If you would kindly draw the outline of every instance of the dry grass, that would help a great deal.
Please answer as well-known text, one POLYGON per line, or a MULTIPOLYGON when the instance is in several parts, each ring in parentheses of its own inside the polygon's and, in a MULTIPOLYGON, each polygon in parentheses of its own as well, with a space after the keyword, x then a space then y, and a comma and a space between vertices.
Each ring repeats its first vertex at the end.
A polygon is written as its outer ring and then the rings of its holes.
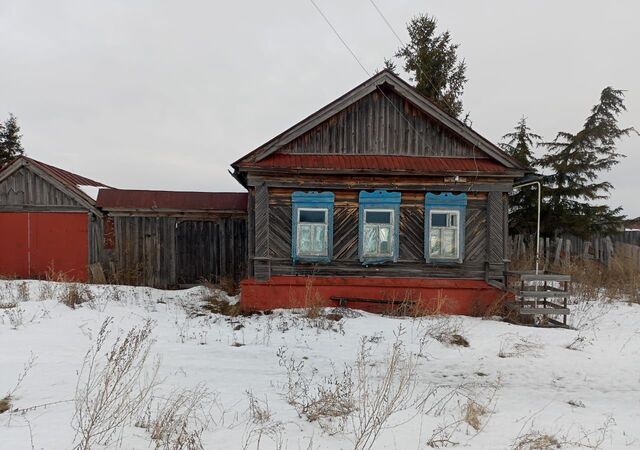
POLYGON ((17 294, 17 299, 20 301, 25 302, 29 300, 30 296, 29 288, 28 284, 24 281, 22 282, 17 284, 16 288, 17 294))
POLYGON ((483 418, 488 412, 487 408, 479 403, 469 398, 464 408, 464 413, 463 417, 464 421, 477 431, 480 431, 483 422, 483 418))
POLYGON ((200 278, 200 284, 212 290, 222 290, 230 296, 237 296, 240 292, 240 287, 239 283, 232 278, 228 277, 222 277, 219 283, 216 283, 210 279, 206 278, 200 278))
POLYGON ((75 412, 72 423, 76 433, 74 440, 76 450, 88 450, 101 446, 108 446, 127 423, 143 409, 157 384, 158 361, 147 371, 145 367, 153 340, 151 336, 152 322, 148 320, 140 327, 135 327, 123 336, 117 336, 111 347, 107 347, 111 332, 112 318, 107 318, 103 323, 91 348, 86 354, 78 378, 75 395, 75 412))
POLYGON ((221 298, 219 293, 215 292, 215 291, 203 298, 202 309, 215 314, 220 314, 225 316, 234 317, 241 315, 242 313, 241 307, 239 303, 231 304, 226 300, 221 298))
POLYGON ((70 283, 65 286, 65 289, 61 295, 59 301, 67 306, 72 309, 74 309, 83 304, 92 301, 94 298, 92 293, 87 285, 74 283, 70 283))
POLYGON ((0 400, 0 414, 4 413, 8 411, 12 408, 12 396, 8 395, 1 399, 0 400))
POLYGON ((515 441, 512 447, 513 450, 551 450, 561 448, 562 444, 561 440, 552 435, 536 431, 533 431, 521 436, 515 441))
POLYGON ((57 272, 53 266, 49 266, 46 271, 43 278, 47 281, 60 282, 69 282, 74 281, 67 272, 58 271, 57 272))
POLYGON ((175 450, 199 450, 204 449, 201 439, 202 433, 207 429, 210 419, 206 406, 210 399, 211 393, 202 385, 198 385, 195 389, 175 391, 160 405, 157 415, 149 424, 149 430, 152 438, 156 444, 156 449, 175 450))
POLYGON ((404 293, 404 298, 392 299, 401 303, 390 306, 386 313, 393 316, 412 317, 416 318, 421 317, 438 316, 442 314, 445 306, 451 299, 444 294, 443 290, 439 290, 435 297, 427 299, 423 299, 420 293, 409 290, 404 293))
POLYGON ((426 327, 425 336, 436 340, 446 345, 453 346, 469 347, 470 345, 469 341, 464 336, 465 332, 460 319, 455 317, 442 315, 443 316, 437 316, 425 322, 424 325, 426 327))
POLYGON ((304 309, 303 313, 303 317, 310 319, 315 319, 319 318, 322 314, 323 310, 323 304, 322 299, 318 291, 314 288, 313 281, 313 277, 308 277, 305 282, 305 288, 303 300, 304 309))
POLYGON ((543 348, 540 343, 532 341, 520 336, 512 334, 508 334, 501 342, 498 357, 503 358, 519 357, 527 355, 539 356, 543 348))

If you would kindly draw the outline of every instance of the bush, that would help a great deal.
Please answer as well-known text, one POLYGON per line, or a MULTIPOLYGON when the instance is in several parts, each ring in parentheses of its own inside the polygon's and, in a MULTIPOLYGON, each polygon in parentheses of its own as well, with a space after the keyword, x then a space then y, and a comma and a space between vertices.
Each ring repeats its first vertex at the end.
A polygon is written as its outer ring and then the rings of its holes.
POLYGON ((74 283, 68 283, 60 298, 60 302, 73 309, 81 305, 94 299, 93 295, 87 285, 74 283))
POLYGON ((107 318, 102 324, 94 344, 86 354, 79 375, 75 395, 75 413, 73 419, 73 425, 76 432, 74 448, 78 450, 89 450, 99 445, 107 445, 122 426, 143 408, 156 385, 157 361, 150 373, 145 372, 145 364, 148 358, 152 341, 151 337, 152 323, 148 319, 142 327, 133 327, 124 338, 117 337, 109 350, 104 354, 110 333, 111 318, 107 318), (106 359, 101 361, 103 354, 106 359))
POLYGON ((209 419, 204 406, 210 398, 210 393, 202 384, 191 390, 182 390, 174 391, 161 405, 156 416, 149 425, 151 437, 156 443, 156 449, 171 450, 204 450, 201 440, 202 432, 208 427, 209 419))

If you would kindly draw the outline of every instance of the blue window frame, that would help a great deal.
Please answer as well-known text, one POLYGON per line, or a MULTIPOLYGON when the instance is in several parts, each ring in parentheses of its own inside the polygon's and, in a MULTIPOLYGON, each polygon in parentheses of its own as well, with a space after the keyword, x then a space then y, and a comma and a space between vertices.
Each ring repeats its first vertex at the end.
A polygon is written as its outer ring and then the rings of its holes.
POLYGON ((427 193, 425 197, 425 258, 427 262, 444 263, 462 263, 464 259, 465 225, 467 194, 439 193, 441 194, 427 193))
POLYGON ((364 264, 373 264, 391 261, 397 261, 399 244, 399 228, 401 193, 376 190, 372 192, 361 191, 359 195, 359 259, 364 264))
POLYGON ((292 258, 294 262, 328 262, 332 259, 333 241, 333 216, 335 195, 331 192, 293 192, 292 197, 292 258))

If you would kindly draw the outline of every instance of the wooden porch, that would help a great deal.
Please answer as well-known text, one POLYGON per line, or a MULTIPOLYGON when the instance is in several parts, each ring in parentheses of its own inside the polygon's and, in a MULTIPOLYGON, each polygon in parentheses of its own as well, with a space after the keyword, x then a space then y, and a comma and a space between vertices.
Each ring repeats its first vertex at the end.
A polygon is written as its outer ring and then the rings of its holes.
POLYGON ((505 284, 509 291, 513 293, 514 299, 504 304, 507 311, 507 320, 517 323, 546 327, 567 327, 567 317, 570 313, 568 306, 568 300, 570 296, 570 288, 571 276, 567 275, 546 272, 537 274, 532 271, 524 271, 514 272, 505 272, 505 284), (556 319, 561 316, 561 320, 556 319))

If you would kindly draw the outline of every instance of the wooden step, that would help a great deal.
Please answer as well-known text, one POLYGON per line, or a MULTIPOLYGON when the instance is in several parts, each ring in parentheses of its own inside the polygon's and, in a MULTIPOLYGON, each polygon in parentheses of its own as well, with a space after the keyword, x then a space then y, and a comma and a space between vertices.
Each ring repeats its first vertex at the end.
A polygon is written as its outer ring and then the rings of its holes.
POLYGON ((554 274, 520 274, 520 280, 525 281, 557 281, 559 282, 564 281, 568 282, 572 280, 570 275, 554 274))
POLYGON ((523 306, 516 302, 510 302, 506 304, 507 308, 518 313, 522 315, 566 315, 570 314, 570 309, 561 307, 558 305, 553 305, 553 307, 541 307, 523 306))
POLYGON ((563 291, 545 291, 539 290, 541 291, 521 291, 516 294, 520 297, 547 298, 566 298, 570 297, 570 293, 563 291))

